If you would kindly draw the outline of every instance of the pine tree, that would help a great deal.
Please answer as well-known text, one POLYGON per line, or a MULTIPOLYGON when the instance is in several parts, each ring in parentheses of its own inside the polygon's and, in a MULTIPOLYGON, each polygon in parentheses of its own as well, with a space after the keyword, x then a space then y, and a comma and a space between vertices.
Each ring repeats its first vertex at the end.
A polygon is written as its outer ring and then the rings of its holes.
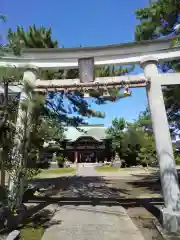
POLYGON ((51 36, 52 32, 51 28, 47 29, 43 27, 38 28, 37 29, 35 25, 31 26, 30 26, 26 32, 23 27, 17 26, 17 28, 15 32, 14 32, 10 29, 9 28, 8 35, 9 42, 10 44, 12 43, 11 39, 16 38, 18 38, 26 48, 57 48, 58 46, 58 42, 53 40, 51 36))

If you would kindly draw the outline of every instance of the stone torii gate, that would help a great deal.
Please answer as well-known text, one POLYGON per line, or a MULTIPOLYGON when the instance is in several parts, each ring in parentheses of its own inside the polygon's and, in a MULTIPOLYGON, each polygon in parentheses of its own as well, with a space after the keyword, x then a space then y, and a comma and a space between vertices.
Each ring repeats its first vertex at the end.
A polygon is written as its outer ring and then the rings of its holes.
POLYGON ((151 41, 147 41, 140 43, 131 43, 116 45, 93 47, 62 49, 26 49, 21 57, 16 57, 12 55, 8 54, 0 58, 0 67, 12 67, 25 68, 24 77, 24 81, 29 81, 35 84, 38 91, 61 91, 65 89, 72 91, 76 89, 91 89, 104 86, 108 87, 117 86, 122 87, 128 84, 130 88, 133 87, 146 87, 149 106, 151 114, 158 158, 160 169, 160 174, 165 206, 161 209, 163 224, 166 229, 171 232, 180 231, 180 192, 176 167, 174 157, 168 122, 161 87, 167 85, 180 84, 180 73, 172 73, 162 74, 158 72, 158 63, 178 59, 180 59, 180 47, 169 48, 172 38, 167 38, 151 41), (94 66, 111 65, 125 65, 127 64, 139 64, 144 71, 144 75, 140 75, 120 77, 94 78, 94 66), (37 79, 37 68, 59 68, 66 69, 79 68, 79 73, 80 79, 56 80, 50 80, 44 81, 37 79))

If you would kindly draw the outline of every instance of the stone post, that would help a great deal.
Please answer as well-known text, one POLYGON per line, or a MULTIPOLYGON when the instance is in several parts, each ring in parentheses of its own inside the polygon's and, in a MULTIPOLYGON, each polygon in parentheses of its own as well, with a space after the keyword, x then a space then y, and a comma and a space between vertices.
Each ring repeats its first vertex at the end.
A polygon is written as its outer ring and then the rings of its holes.
POLYGON ((175 232, 180 231, 180 193, 178 180, 178 176, 175 163, 171 139, 164 101, 161 86, 157 78, 158 74, 158 70, 157 66, 158 62, 156 59, 150 57, 141 62, 141 66, 144 70, 145 77, 150 80, 150 84, 147 88, 147 94, 149 106, 151 114, 153 129, 155 138, 156 148, 160 169, 161 186, 163 191, 164 201, 165 208, 161 209, 162 222, 164 226, 164 228, 170 232, 175 232))
MULTIPOLYGON (((24 101, 27 97, 25 91, 23 87, 20 97, 19 105, 17 114, 16 129, 14 139, 14 144, 12 152, 12 156, 13 170, 10 176, 9 183, 9 203, 16 206, 17 207, 21 204, 22 198, 23 190, 24 184, 23 179, 25 179, 21 176, 21 171, 24 164, 25 159, 24 158, 24 145, 23 147, 25 135, 27 134, 28 128, 27 119, 29 122, 29 118, 28 116, 30 109, 27 110, 27 112, 23 111, 22 106, 21 106, 23 99, 24 101)), ((27 82, 32 85, 34 85, 37 78, 37 69, 32 66, 31 66, 25 70, 23 79, 23 83, 27 82)))

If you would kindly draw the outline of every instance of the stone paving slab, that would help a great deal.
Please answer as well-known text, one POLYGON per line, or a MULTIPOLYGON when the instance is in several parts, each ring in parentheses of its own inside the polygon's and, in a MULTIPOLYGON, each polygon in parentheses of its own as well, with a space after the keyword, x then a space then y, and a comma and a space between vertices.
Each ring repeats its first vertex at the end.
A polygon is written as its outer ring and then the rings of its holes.
POLYGON ((92 165, 88 165, 88 166, 81 164, 79 164, 76 169, 76 176, 99 176, 99 175, 96 171, 94 166, 92 165))
POLYGON ((64 206, 53 216, 52 222, 60 222, 56 225, 53 225, 48 228, 43 235, 42 240, 47 240, 51 239, 56 240, 62 239, 71 240, 120 240, 128 239, 139 240, 144 240, 143 236, 139 230, 134 224, 127 214, 124 208, 120 206, 111 207, 101 206, 94 206, 96 207, 88 206, 64 206))

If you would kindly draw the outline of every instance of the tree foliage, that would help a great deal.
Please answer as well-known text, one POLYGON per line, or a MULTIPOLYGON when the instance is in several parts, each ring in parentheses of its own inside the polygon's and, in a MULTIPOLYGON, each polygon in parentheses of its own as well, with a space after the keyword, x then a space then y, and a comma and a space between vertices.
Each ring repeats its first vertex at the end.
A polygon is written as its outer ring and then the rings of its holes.
MULTIPOLYGON (((138 119, 133 122, 126 122, 123 118, 117 119, 117 118, 112 121, 112 125, 107 131, 108 136, 111 140, 113 149, 120 157, 124 162, 126 166, 132 166, 139 165, 148 166, 152 166, 158 165, 158 161, 156 151, 155 140, 152 127, 152 123, 150 113, 148 109, 140 113, 138 119)), ((175 146, 173 146, 174 150, 174 154, 177 165, 180 163, 180 155, 175 146)))
POLYGON ((154 136, 149 134, 145 132, 143 132, 142 138, 143 142, 142 143, 136 159, 138 163, 144 165, 142 166, 157 165, 157 158, 155 144, 154 136))
POLYGON ((131 123, 127 122, 122 118, 118 119, 117 118, 112 121, 112 126, 107 130, 108 135, 111 140, 114 151, 118 153, 121 159, 123 159, 126 166, 141 165, 146 166, 150 165, 156 161, 156 154, 154 138, 152 131, 151 122, 150 116, 148 110, 146 110, 140 114, 137 120, 131 123))
POLYGON ((179 0, 159 0, 155 1, 150 2, 148 7, 143 8, 135 10, 136 18, 140 20, 140 25, 139 23, 136 27, 135 33, 135 37, 137 41, 154 39, 162 36, 166 36, 175 33, 175 28, 174 28, 179 21, 179 12, 180 4, 179 0))
POLYGON ((10 44, 10 48, 12 45, 11 46, 12 41, 11 40, 15 38, 19 39, 24 46, 24 47, 29 48, 56 48, 58 47, 58 43, 56 40, 52 40, 51 33, 52 35, 52 29, 50 28, 47 29, 43 27, 38 28, 34 25, 33 25, 29 27, 27 31, 25 31, 23 27, 19 26, 18 25, 15 32, 13 32, 10 28, 8 32, 8 37, 10 44))
MULTIPOLYGON (((135 13, 136 14, 136 18, 140 20, 140 23, 136 26, 135 33, 135 37, 136 41, 148 40, 160 38, 166 36, 174 36, 175 38, 172 43, 172 47, 177 44, 179 44, 179 39, 180 35, 179 31, 180 17, 179 9, 180 9, 180 0, 158 0, 156 1, 151 1, 148 7, 137 9, 135 13)), ((168 86, 163 89, 164 93, 166 107, 169 120, 171 125, 176 129, 180 129, 180 85, 176 86, 168 86)), ((162 71, 166 72, 170 70, 175 71, 180 71, 180 66, 179 61, 171 61, 173 62, 168 62, 160 66, 162 71)))
POLYGON ((122 151, 122 144, 124 133, 124 131, 127 125, 126 121, 122 118, 118 119, 119 118, 115 118, 112 122, 112 126, 109 128, 108 128, 107 132, 107 136, 111 139, 112 143, 112 147, 116 152, 121 153, 122 151))

